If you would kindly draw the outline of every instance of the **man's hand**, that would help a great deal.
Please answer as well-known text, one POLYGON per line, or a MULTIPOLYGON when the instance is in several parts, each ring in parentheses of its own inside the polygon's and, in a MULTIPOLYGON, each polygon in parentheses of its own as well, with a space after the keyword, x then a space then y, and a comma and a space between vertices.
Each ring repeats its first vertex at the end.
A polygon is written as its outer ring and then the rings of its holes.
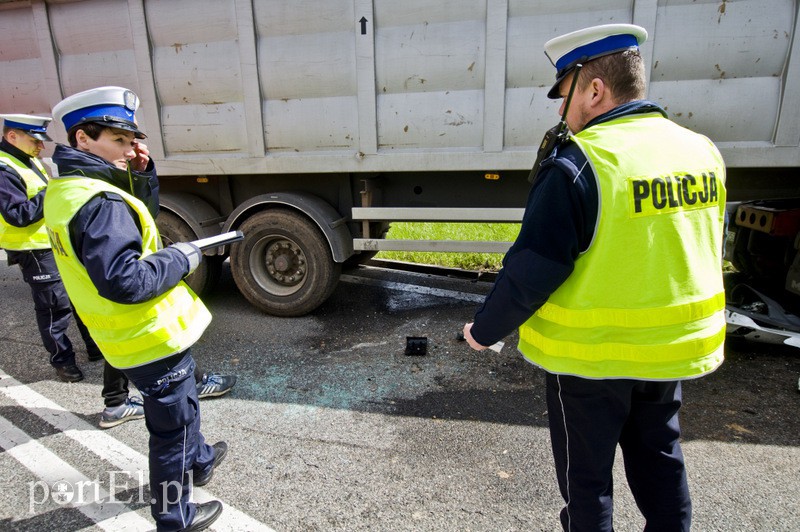
POLYGON ((150 158, 149 155, 149 150, 146 145, 136 140, 133 141, 133 146, 135 153, 135 157, 129 161, 131 170, 140 172, 146 170, 150 158))
POLYGON ((473 323, 471 322, 464 325, 463 332, 464 338, 472 349, 479 351, 485 350, 489 346, 484 346, 480 344, 475 340, 471 334, 471 330, 473 323))

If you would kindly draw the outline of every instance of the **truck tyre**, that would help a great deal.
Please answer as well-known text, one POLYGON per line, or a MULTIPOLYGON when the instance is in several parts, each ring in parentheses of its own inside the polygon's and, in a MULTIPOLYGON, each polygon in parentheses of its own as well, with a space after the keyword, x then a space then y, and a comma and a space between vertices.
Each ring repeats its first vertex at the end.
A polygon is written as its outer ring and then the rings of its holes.
POLYGON ((300 213, 284 209, 270 209, 256 214, 245 221, 239 229, 244 233, 244 240, 231 246, 231 270, 236 285, 247 300, 262 311, 277 316, 299 316, 309 313, 323 303, 335 289, 342 266, 334 262, 328 243, 323 234, 314 223, 300 213))
MULTIPOLYGON (((191 275, 187 276, 184 280, 192 289, 195 293, 202 296, 211 292, 216 286, 220 277, 223 261, 223 257, 216 255, 212 256, 205 256, 198 267, 191 275)), ((160 211, 156 220, 162 242, 165 247, 177 242, 187 242, 198 238, 188 224, 170 212, 160 211)))

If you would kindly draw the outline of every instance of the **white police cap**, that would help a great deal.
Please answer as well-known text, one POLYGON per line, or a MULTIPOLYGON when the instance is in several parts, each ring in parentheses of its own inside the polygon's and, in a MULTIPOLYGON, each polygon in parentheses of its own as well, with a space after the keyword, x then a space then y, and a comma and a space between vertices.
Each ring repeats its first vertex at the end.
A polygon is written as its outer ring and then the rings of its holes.
POLYGON ((559 99, 559 86, 561 82, 579 63, 583 64, 599 57, 632 49, 638 49, 638 45, 647 40, 647 31, 642 27, 631 24, 607 24, 581 29, 552 39, 546 42, 544 46, 546 55, 557 69, 556 82, 547 94, 550 99, 559 99))
POLYGON ((47 127, 53 118, 22 114, 1 114, 0 119, 4 120, 4 127, 21 130, 37 140, 48 141, 53 141, 47 134, 47 127))
POLYGON ((67 131, 76 126, 87 123, 95 123, 105 126, 133 132, 136 137, 141 139, 146 138, 145 134, 139 130, 135 120, 135 113, 139 105, 139 97, 129 89, 113 86, 107 86, 87 90, 68 97, 57 104, 53 109, 53 115, 56 120, 61 121, 67 131))

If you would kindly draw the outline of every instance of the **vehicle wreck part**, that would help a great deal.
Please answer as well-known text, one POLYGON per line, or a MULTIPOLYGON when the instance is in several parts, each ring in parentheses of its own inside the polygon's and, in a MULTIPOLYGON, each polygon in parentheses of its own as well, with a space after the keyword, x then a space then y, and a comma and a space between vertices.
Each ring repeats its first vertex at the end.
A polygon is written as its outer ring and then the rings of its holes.
POLYGON ((740 283, 733 287, 728 298, 727 307, 731 310, 749 317, 754 320, 770 327, 786 329, 793 332, 800 333, 800 317, 786 311, 778 302, 761 292, 746 284, 740 283))
POLYGON ((788 312, 777 302, 747 284, 737 284, 731 291, 726 307, 725 315, 729 335, 770 343, 784 344, 800 348, 800 318, 788 312))
POLYGON ((422 356, 426 355, 427 351, 427 344, 428 342, 427 337, 422 337, 406 336, 406 344, 405 355, 410 356, 422 356))
POLYGON ((729 335, 762 342, 787 345, 800 348, 800 333, 789 331, 782 329, 766 327, 757 323, 751 318, 734 310, 726 309, 725 314, 729 335))

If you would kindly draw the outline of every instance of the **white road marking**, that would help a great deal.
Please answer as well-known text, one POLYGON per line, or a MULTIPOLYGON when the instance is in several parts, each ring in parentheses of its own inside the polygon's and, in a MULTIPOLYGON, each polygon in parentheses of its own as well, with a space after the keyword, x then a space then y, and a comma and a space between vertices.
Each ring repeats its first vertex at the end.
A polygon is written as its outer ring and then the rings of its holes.
MULTIPOLYGON (((63 493, 72 497, 76 495, 75 486, 94 486, 93 481, 74 468, 6 419, 0 416, 0 445, 11 456, 49 486, 54 486, 61 482, 68 483, 69 490, 63 493)), ((109 492, 98 485, 96 493, 90 488, 91 497, 84 498, 85 504, 71 504, 105 530, 114 531, 133 531, 152 530, 153 524, 120 502, 110 502, 109 492)), ((41 503, 48 502, 53 497, 49 487, 46 492, 41 488, 41 503)), ((29 492, 34 500, 38 494, 36 489, 31 485, 29 492)))
MULTIPOLYGON (((107 432, 101 431, 56 403, 45 397, 11 377, 0 368, 0 392, 45 421, 101 458, 112 464, 121 471, 129 471, 134 477, 136 472, 149 470, 147 457, 114 438, 107 432)), ((194 488, 193 493, 194 501, 200 503, 215 500, 223 502, 225 509, 220 517, 210 529, 220 531, 232 531, 275 532, 271 528, 230 505, 204 488, 194 488)), ((154 524, 148 522, 147 527, 139 530, 152 530, 154 524)), ((65 463, 59 467, 72 467, 65 463)))

